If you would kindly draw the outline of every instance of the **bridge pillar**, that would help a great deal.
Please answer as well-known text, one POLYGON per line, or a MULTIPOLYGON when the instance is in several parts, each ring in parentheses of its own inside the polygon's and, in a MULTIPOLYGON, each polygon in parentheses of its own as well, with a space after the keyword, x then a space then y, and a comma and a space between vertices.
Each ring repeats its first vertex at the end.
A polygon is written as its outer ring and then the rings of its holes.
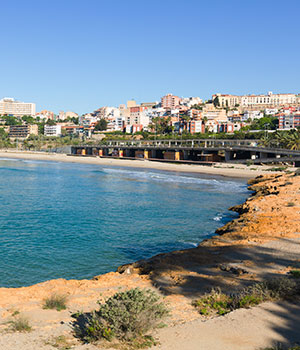
POLYGON ((260 152, 259 157, 261 159, 267 158, 267 153, 265 152, 260 152))
POLYGON ((103 156, 103 149, 99 149, 98 154, 100 157, 103 156))
POLYGON ((234 152, 230 151, 227 151, 226 149, 225 154, 225 162, 227 162, 231 160, 232 158, 232 153, 234 152))
POLYGON ((175 160, 180 160, 180 152, 179 151, 175 151, 175 160))
POLYGON ((81 155, 86 155, 86 149, 83 148, 81 152, 81 155))
POLYGON ((149 159, 149 151, 148 150, 144 150, 144 159, 149 159))
POLYGON ((157 157, 157 153, 155 149, 154 148, 151 152, 151 158, 156 158, 157 157))

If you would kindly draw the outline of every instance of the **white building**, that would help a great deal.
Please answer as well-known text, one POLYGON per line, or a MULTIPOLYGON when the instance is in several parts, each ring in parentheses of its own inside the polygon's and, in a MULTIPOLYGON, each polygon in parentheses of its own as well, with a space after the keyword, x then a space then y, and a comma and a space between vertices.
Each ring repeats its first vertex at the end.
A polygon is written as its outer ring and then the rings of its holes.
POLYGON ((202 104, 202 99, 199 97, 186 97, 188 98, 183 98, 181 101, 181 105, 184 105, 190 108, 191 107, 194 105, 202 104))
POLYGON ((123 116, 118 116, 120 117, 116 117, 115 120, 115 130, 118 131, 123 131, 125 124, 125 117, 123 116))
POLYGON ((61 125, 47 125, 47 123, 44 127, 44 135, 47 136, 57 136, 61 135, 61 125))
POLYGON ((295 104, 298 102, 298 95, 289 93, 285 94, 274 94, 269 91, 267 95, 262 94, 258 95, 241 95, 243 96, 224 94, 226 95, 220 94, 216 94, 212 96, 212 100, 217 100, 220 107, 230 107, 230 108, 238 106, 244 107, 263 106, 269 105, 270 106, 275 106, 295 104))
POLYGON ((243 121, 247 121, 249 119, 253 120, 255 119, 259 119, 265 116, 264 115, 262 112, 258 111, 245 111, 243 117, 240 119, 243 121))
POLYGON ((96 124, 99 120, 99 118, 90 114, 87 114, 83 116, 80 119, 80 125, 81 123, 84 127, 88 128, 92 126, 96 125, 96 124))
POLYGON ((33 103, 28 103, 17 101, 13 98, 3 98, 0 102, 0 115, 11 115, 17 117, 21 117, 25 115, 34 116, 35 116, 36 112, 36 105, 33 103))
POLYGON ((278 109, 274 108, 270 109, 272 108, 266 108, 264 111, 266 115, 273 115, 273 116, 277 114, 278 113, 278 109))

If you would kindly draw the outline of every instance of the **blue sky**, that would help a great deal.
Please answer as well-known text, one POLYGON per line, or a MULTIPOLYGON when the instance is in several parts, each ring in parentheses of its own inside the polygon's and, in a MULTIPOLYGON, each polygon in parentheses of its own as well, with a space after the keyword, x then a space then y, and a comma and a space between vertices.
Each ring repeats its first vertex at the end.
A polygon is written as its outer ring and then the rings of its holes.
POLYGON ((118 105, 133 97, 139 102, 159 100, 161 96, 168 92, 181 96, 199 96, 207 100, 215 92, 239 94, 274 92, 300 92, 300 69, 299 65, 300 47, 299 0, 217 0, 211 1, 195 0, 40 0, 1 0, 0 97, 14 97, 25 102, 36 102, 37 109, 64 110, 72 110, 79 113, 89 112, 104 105, 118 105))

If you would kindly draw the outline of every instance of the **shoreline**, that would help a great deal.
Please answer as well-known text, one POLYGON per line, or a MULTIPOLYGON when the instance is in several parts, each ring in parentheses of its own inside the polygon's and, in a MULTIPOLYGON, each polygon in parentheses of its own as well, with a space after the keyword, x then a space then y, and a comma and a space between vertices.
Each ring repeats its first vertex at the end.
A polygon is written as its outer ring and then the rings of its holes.
MULTIPOLYGON (((263 304, 250 310, 236 310, 227 316, 208 319, 202 316, 191 306, 191 301, 214 288, 221 288, 226 293, 232 293, 258 281, 285 275, 296 266, 300 269, 300 200, 299 196, 300 180, 298 173, 282 174, 267 172, 267 175, 257 177, 249 181, 250 188, 253 192, 245 202, 230 209, 239 213, 239 217, 219 228, 214 236, 201 242, 198 247, 159 254, 150 258, 120 266, 116 272, 111 272, 97 276, 91 279, 73 280, 58 279, 45 281, 28 287, 12 288, 0 287, 0 332, 4 327, 5 323, 10 321, 17 310, 30 319, 34 331, 24 339, 21 334, 0 334, 0 350, 14 350, 18 341, 18 348, 33 350, 37 347, 42 350, 49 350, 45 344, 51 337, 65 335, 74 342, 74 349, 83 350, 82 345, 72 337, 70 326, 72 319, 70 314, 80 311, 87 313, 98 308, 97 300, 104 300, 119 291, 138 287, 154 290, 164 298, 171 311, 171 316, 168 322, 169 327, 164 330, 159 330, 157 334, 161 344, 159 348, 164 349, 181 350, 186 342, 186 333, 197 334, 197 330, 215 329, 219 322, 218 340, 221 348, 235 350, 242 348, 253 350, 265 346, 270 346, 272 339, 285 339, 291 342, 296 338, 285 338, 284 329, 272 330, 272 316, 259 310, 279 308, 276 303, 263 304), (54 293, 63 294, 68 296, 68 309, 62 312, 42 310, 43 299, 54 293), (263 333, 259 340, 251 338, 257 323, 263 327, 263 333), (246 325, 237 338, 236 330, 231 328, 233 317, 237 325, 242 323, 246 325)), ((215 336, 209 333, 207 337, 191 335, 190 348, 195 349, 199 346, 206 348, 209 343, 214 350, 215 336)), ((282 303, 283 310, 278 317, 278 323, 283 324, 290 318, 289 305, 282 303)), ((293 309, 295 319, 300 320, 300 305, 293 309)), ((25 158, 17 154, 15 158, 25 158)), ((25 159, 37 159, 35 156, 25 159)), ((91 350, 98 349, 90 345, 91 350)))
MULTIPOLYGON (((255 234, 252 241, 251 232, 249 236, 247 229, 244 237, 241 235, 236 237, 236 231, 244 229, 244 221, 250 221, 244 217, 253 212, 251 206, 256 206, 251 202, 259 196, 259 200, 265 200, 265 197, 273 194, 277 195, 276 186, 274 192, 274 186, 261 186, 261 183, 278 181, 277 178, 285 177, 288 175, 267 172, 267 175, 259 175, 248 181, 249 197, 241 204, 227 209, 237 212, 239 216, 218 228, 212 236, 199 242, 198 246, 194 248, 189 248, 157 254, 151 257, 134 262, 127 263, 119 266, 116 271, 110 271, 90 278, 76 279, 69 279, 59 278, 38 282, 32 285, 19 287, 0 287, 0 292, 5 289, 10 290, 24 289, 49 283, 50 282, 63 280, 67 282, 79 281, 91 281, 95 279, 101 279, 102 276, 118 273, 122 274, 125 272, 129 274, 135 273, 144 274, 145 269, 149 274, 154 268, 153 266, 149 269, 148 263, 156 265, 157 260, 161 263, 164 258, 169 261, 169 257, 186 252, 195 251, 199 249, 214 247, 219 248, 231 246, 231 247, 256 244, 260 245, 273 240, 279 239, 284 236, 281 232, 278 236, 273 232, 265 237, 261 237, 261 233, 255 234), (250 191, 254 192, 252 195, 250 191)), ((12 158, 18 159, 41 160, 48 160, 47 156, 45 157, 30 153, 25 156, 22 151, 21 154, 12 153, 12 158)), ((286 237, 295 237, 290 228, 286 237)), ((98 163, 81 161, 77 163, 92 164, 100 164, 98 163)), ((64 161, 65 157, 58 159, 51 159, 51 161, 64 161)), ((0 159, 8 157, 3 157, 0 150, 0 159)), ((255 207, 254 212, 258 210, 255 207)), ((69 162, 73 163, 73 160, 69 162)), ((169 169, 169 171, 174 171, 169 169)))
MULTIPOLYGON (((0 150, 0 159, 5 158, 48 161, 85 164, 110 166, 115 167, 124 167, 131 168, 150 169, 175 172, 181 172, 197 174, 204 174, 208 175, 250 179, 256 176, 269 174, 271 173, 267 170, 275 167, 258 165, 249 167, 242 164, 218 163, 211 166, 188 164, 184 164, 166 163, 146 160, 114 159, 94 157, 86 157, 72 156, 64 154, 26 151, 6 150, 0 150)), ((292 171, 296 169, 293 168, 287 168, 292 171)))

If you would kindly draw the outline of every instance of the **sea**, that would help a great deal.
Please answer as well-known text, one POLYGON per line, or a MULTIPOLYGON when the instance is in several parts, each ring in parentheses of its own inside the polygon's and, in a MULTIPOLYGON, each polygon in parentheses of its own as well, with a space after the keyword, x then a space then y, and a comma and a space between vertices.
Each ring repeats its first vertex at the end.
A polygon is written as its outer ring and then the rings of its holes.
POLYGON ((180 249, 195 247, 203 240, 213 235, 216 229, 237 216, 237 214, 228 210, 230 206, 242 203, 249 195, 246 180, 178 172, 159 171, 150 169, 129 168, 46 161, 39 161, 2 158, 0 162, 0 287, 17 287, 30 285, 47 280, 56 278, 77 279, 91 278, 97 275, 115 270, 119 265, 150 257, 159 253, 180 249))

